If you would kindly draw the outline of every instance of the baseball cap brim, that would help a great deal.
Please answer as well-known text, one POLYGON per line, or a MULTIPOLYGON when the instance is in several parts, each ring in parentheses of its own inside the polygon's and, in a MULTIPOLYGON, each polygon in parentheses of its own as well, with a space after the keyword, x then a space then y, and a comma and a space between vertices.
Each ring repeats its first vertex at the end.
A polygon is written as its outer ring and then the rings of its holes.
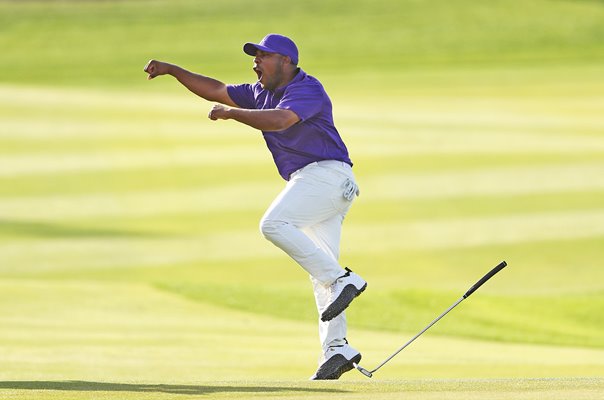
POLYGON ((249 42, 245 43, 243 49, 245 53, 251 56, 255 56, 257 51, 259 50, 271 53, 278 53, 277 51, 268 47, 253 43, 249 42))

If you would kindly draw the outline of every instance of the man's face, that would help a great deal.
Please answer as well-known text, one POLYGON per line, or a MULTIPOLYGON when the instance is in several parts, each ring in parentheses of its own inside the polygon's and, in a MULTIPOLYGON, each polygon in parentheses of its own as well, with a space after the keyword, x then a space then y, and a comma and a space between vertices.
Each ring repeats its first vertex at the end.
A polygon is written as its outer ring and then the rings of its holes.
POLYGON ((258 76, 258 80, 264 89, 273 90, 285 84, 284 80, 286 76, 285 71, 285 66, 288 62, 288 58, 279 54, 266 52, 259 50, 257 50, 254 60, 254 70, 258 76))

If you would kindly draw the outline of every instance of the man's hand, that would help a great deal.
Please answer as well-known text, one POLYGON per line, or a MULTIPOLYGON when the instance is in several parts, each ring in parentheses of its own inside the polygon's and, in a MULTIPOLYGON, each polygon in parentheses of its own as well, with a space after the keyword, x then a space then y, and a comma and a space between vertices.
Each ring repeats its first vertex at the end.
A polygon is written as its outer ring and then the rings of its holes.
POLYGON ((220 104, 216 104, 209 113, 208 117, 212 120, 225 119, 225 120, 231 118, 227 115, 231 109, 231 108, 220 104))
POLYGON ((155 60, 150 60, 144 68, 144 72, 148 73, 148 79, 150 80, 160 75, 164 75, 169 73, 169 69, 171 65, 167 63, 155 60))

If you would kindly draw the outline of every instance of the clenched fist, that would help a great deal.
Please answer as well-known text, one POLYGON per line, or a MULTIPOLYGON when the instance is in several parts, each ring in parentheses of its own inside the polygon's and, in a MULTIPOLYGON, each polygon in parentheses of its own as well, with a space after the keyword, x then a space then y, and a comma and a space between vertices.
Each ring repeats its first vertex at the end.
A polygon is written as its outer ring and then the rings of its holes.
POLYGON ((228 113, 231 109, 232 108, 219 104, 215 104, 217 105, 214 105, 208 116, 211 120, 225 119, 229 119, 229 117, 228 113))
POLYGON ((150 60, 144 68, 144 72, 148 73, 148 80, 155 78, 156 76, 163 75, 169 73, 169 71, 171 64, 155 60, 150 60))

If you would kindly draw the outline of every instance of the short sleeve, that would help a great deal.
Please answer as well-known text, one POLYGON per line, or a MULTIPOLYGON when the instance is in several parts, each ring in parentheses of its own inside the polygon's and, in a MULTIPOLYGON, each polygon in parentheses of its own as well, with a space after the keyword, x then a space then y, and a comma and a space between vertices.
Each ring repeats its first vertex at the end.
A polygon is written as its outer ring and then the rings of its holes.
POLYGON ((292 85, 288 87, 276 108, 290 110, 296 113, 296 114, 302 121, 307 120, 317 114, 322 110, 325 99, 325 94, 320 85, 316 85, 292 85))
POLYGON ((247 109, 255 109, 256 107, 253 85, 249 84, 238 84, 236 85, 227 85, 227 92, 230 97, 239 107, 247 109))

